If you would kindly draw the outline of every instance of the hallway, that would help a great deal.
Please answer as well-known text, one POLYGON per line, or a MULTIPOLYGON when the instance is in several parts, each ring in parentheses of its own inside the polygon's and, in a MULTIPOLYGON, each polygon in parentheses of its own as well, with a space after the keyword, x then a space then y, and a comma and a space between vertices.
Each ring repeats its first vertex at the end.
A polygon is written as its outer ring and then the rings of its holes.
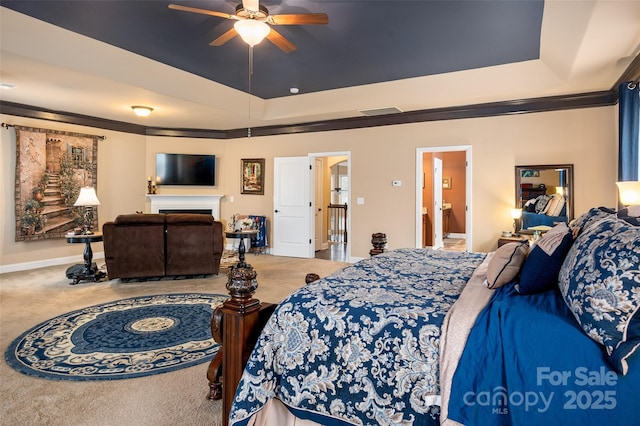
POLYGON ((321 259, 335 261, 344 262, 348 262, 346 251, 347 247, 346 243, 341 243, 329 242, 329 248, 324 250, 320 250, 315 252, 315 259, 321 259))

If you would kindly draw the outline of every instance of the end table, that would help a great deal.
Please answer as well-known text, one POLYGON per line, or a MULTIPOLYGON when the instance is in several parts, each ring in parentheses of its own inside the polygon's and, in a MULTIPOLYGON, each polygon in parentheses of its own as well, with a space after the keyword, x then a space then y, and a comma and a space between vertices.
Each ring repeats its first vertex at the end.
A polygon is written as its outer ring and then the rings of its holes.
POLYGON ((92 261, 93 255, 91 243, 103 241, 103 236, 101 232, 88 235, 78 234, 66 234, 67 243, 84 243, 85 247, 83 255, 84 261, 84 265, 74 265, 68 268, 66 272, 67 278, 72 279, 71 285, 77 284, 81 281, 91 281, 98 282, 107 275, 102 271, 98 270, 96 263, 92 261))
POLYGON ((243 230, 241 231, 227 231, 225 234, 227 238, 239 238, 240 240, 238 250, 239 258, 239 262, 236 267, 251 267, 245 263, 245 249, 244 238, 250 238, 258 234, 258 230, 243 230))

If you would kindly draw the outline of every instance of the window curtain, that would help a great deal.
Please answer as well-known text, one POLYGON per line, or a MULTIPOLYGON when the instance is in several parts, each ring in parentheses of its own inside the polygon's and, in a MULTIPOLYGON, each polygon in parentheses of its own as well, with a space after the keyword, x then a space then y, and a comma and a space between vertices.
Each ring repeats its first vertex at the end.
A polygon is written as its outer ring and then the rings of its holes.
POLYGON ((640 90, 638 82, 624 82, 619 87, 619 147, 618 170, 618 181, 639 181, 639 168, 640 146, 639 136, 640 130, 640 90))

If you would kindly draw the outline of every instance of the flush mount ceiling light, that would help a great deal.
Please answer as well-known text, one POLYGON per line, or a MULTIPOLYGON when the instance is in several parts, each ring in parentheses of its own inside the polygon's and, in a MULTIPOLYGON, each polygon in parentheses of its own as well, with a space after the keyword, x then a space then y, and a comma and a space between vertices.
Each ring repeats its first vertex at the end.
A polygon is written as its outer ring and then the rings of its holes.
POLYGON ((234 29, 249 46, 254 46, 262 41, 269 33, 272 29, 265 22, 254 19, 247 19, 245 20, 240 20, 234 24, 234 29))
POLYGON ((145 106, 133 106, 131 107, 135 114, 140 117, 146 117, 150 115, 153 110, 153 108, 145 106))

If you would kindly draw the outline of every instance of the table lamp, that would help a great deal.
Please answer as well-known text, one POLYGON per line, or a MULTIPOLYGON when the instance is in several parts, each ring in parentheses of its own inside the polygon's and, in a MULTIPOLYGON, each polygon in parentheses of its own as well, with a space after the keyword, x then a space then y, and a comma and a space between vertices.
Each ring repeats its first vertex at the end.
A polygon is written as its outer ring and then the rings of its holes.
POLYGON ((629 215, 634 216, 640 216, 640 181, 625 181, 621 182, 616 182, 617 187, 618 187, 620 203, 628 209, 629 215))
POLYGON ((511 209, 511 216, 514 220, 514 235, 517 236, 519 235, 520 227, 520 221, 522 214, 522 209, 514 208, 516 209, 511 209))
POLYGON ((79 194, 74 206, 81 206, 85 207, 84 222, 82 233, 84 235, 92 235, 93 233, 91 229, 93 222, 93 206, 97 206, 100 205, 100 201, 98 199, 94 187, 82 187, 79 194))

